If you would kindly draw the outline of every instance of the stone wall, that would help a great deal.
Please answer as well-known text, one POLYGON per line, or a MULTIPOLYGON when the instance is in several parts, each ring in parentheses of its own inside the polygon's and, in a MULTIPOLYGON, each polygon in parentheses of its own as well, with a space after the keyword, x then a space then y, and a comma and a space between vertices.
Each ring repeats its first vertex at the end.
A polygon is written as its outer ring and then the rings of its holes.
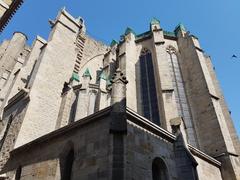
POLYGON ((13 105, 6 110, 4 114, 3 120, 4 128, 2 132, 2 138, 0 141, 0 170, 4 166, 7 161, 8 160, 10 151, 13 149, 21 127, 26 111, 29 100, 26 96, 25 98, 21 99, 13 105))
POLYGON ((24 63, 22 69, 21 67, 20 71, 15 78, 16 79, 14 84, 9 95, 8 99, 12 98, 13 96, 23 88, 27 87, 27 85, 30 79, 33 68, 37 61, 41 51, 41 49, 46 43, 46 41, 39 36, 37 36, 32 46, 32 49, 29 55, 24 63))
POLYGON ((55 174, 63 176, 66 167, 63 166, 62 161, 71 148, 74 150, 74 159, 72 167, 71 179, 75 180, 84 179, 82 180, 95 179, 110 179, 111 151, 111 137, 109 134, 109 119, 103 115, 102 118, 95 114, 95 115, 88 117, 56 131, 38 139, 26 145, 14 150, 11 154, 11 159, 6 164, 3 171, 8 172, 15 171, 18 167, 22 167, 22 177, 30 179, 39 175, 39 179, 45 179, 51 175, 55 174), (56 172, 60 165, 60 172, 56 172), (60 163, 57 163, 59 158, 60 163))
POLYGON ((161 158, 165 163, 167 167, 168 171, 168 175, 169 179, 177 179, 177 174, 174 157, 175 157, 174 153, 173 144, 162 138, 132 123, 128 123, 128 133, 126 139, 126 146, 125 144, 126 152, 126 180, 152 180, 152 163, 155 158, 161 158))
POLYGON ((16 143, 16 148, 39 137, 54 130, 56 125, 57 118, 61 102, 61 95, 63 87, 65 82, 68 82, 72 75, 73 70, 75 62, 76 54, 76 48, 75 43, 78 32, 81 26, 79 22, 71 16, 64 10, 60 11, 49 37, 48 43, 42 51, 39 57, 39 66, 36 67, 36 73, 32 80, 32 83, 29 96, 31 100, 30 101, 22 127, 16 143))
POLYGON ((98 79, 97 80, 99 74, 97 74, 97 71, 101 71, 102 66, 103 68, 103 63, 104 55, 107 51, 108 49, 108 47, 101 42, 94 39, 87 35, 86 34, 86 39, 84 45, 83 55, 82 60, 80 66, 79 77, 80 75, 80 81, 82 81, 82 76, 88 67, 92 77, 91 82, 95 84, 98 79))
POLYGON ((38 163, 32 165, 26 166, 21 169, 21 180, 59 180, 60 178, 59 170, 60 164, 59 159, 54 159, 56 160, 50 160, 38 163))
POLYGON ((197 169, 198 173, 198 176, 199 180, 222 180, 221 172, 219 168, 198 157, 196 155, 195 158, 198 163, 197 169))
POLYGON ((233 123, 230 113, 230 111, 225 100, 223 93, 221 89, 219 81, 217 79, 216 74, 214 70, 214 68, 212 64, 210 56, 205 56, 206 60, 206 65, 207 63, 208 70, 213 81, 213 84, 215 88, 217 95, 220 99, 218 100, 221 102, 219 102, 222 109, 223 115, 226 122, 227 127, 229 130, 230 135, 233 142, 234 147, 237 154, 240 154, 240 146, 239 139, 238 137, 235 129, 233 123))
POLYGON ((211 139, 208 137, 212 137, 212 132, 217 137, 223 138, 223 136, 219 130, 219 126, 217 118, 211 99, 208 89, 207 83, 204 76, 196 51, 199 51, 190 43, 192 42, 190 37, 183 38, 179 38, 179 48, 181 52, 181 59, 180 64, 182 71, 183 78, 185 82, 186 91, 194 122, 197 139, 200 149, 210 154, 214 154, 217 152, 225 151, 222 149, 221 143, 218 141, 213 144, 211 139))

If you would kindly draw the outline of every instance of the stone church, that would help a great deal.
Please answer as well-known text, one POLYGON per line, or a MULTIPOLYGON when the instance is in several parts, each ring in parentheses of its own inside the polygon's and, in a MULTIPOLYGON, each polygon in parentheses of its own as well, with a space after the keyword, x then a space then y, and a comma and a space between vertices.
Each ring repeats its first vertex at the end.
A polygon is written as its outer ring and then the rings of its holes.
POLYGON ((37 36, 31 47, 26 44, 27 36, 20 32, 14 32, 12 39, 1 42, 0 51, 0 179, 19 180, 138 180, 240 180, 240 143, 212 65, 210 58, 200 46, 198 38, 187 31, 181 23, 171 32, 165 31, 160 25, 159 20, 153 19, 148 30, 141 34, 136 34, 131 28, 127 28, 118 41, 113 40, 111 45, 106 45, 94 39, 87 34, 83 18, 73 18, 64 8, 58 14, 55 20, 50 20, 51 31, 48 40, 37 36))

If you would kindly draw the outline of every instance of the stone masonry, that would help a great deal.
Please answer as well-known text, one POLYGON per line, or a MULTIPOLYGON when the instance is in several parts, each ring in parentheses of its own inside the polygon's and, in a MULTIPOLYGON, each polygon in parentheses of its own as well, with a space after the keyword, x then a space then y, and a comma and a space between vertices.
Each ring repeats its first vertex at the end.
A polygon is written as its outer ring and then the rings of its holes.
POLYGON ((20 32, 14 33, 11 40, 5 40, 0 46, 0 172, 0 179, 35 180, 71 180, 85 179, 144 180, 240 180, 240 143, 211 62, 210 58, 201 47, 198 38, 188 32, 181 23, 171 32, 163 30, 158 19, 154 18, 150 23, 150 30, 137 35, 129 26, 120 37, 120 41, 113 40, 109 46, 94 39, 86 33, 86 27, 83 18, 74 18, 63 8, 58 14, 55 20, 50 21, 51 31, 47 41, 37 35, 31 47, 26 44, 27 36, 20 32))

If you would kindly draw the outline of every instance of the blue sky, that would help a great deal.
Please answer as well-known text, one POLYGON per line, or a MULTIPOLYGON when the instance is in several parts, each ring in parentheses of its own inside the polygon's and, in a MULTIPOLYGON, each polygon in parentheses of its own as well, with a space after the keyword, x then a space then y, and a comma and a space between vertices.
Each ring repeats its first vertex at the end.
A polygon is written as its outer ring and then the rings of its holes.
POLYGON ((127 26, 129 26, 134 29, 137 34, 148 30, 150 21, 154 16, 161 21, 161 25, 165 30, 172 31, 179 22, 182 22, 191 33, 197 36, 200 40, 202 48, 211 56, 219 80, 222 88, 233 119, 239 135, 240 135, 240 72, 240 15, 239 11, 240 5, 240 0, 234 0, 173 0, 169 1, 151 0, 94 0, 26 0, 26 1, 0 36, 1 41, 10 37, 14 31, 22 31, 29 37, 29 45, 37 34, 47 39, 50 30, 48 20, 56 17, 58 10, 64 6, 75 17, 82 16, 86 23, 88 33, 95 38, 109 44, 113 38, 119 40, 119 36, 123 33, 127 26), (230 59, 233 54, 237 55, 239 59, 230 59))

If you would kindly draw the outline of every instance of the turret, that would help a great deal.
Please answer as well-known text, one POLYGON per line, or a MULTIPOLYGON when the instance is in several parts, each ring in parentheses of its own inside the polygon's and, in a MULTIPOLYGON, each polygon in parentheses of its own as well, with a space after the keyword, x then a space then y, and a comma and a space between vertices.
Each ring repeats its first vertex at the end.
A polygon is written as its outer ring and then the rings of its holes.
POLYGON ((186 30, 185 26, 181 23, 179 23, 175 28, 174 33, 175 31, 175 33, 179 38, 179 36, 184 37, 185 36, 187 31, 186 30))
POLYGON ((70 80, 72 86, 78 85, 80 80, 79 79, 79 75, 76 73, 74 71, 70 80))
POLYGON ((150 27, 151 31, 156 31, 161 29, 160 25, 160 21, 158 19, 154 18, 153 18, 150 23, 150 27))
POLYGON ((88 68, 87 68, 84 73, 82 77, 82 87, 83 89, 87 89, 89 86, 90 80, 91 82, 92 77, 88 68))
POLYGON ((128 81, 129 82, 127 86, 128 88, 127 95, 127 99, 129 99, 129 101, 127 101, 127 106, 136 111, 137 111, 137 102, 136 87, 137 89, 135 74, 137 73, 136 70, 136 64, 138 63, 138 59, 136 43, 136 35, 134 31, 130 28, 128 27, 125 31, 122 42, 121 40, 118 47, 119 51, 117 59, 119 66, 116 68, 120 68, 123 74, 127 77, 128 81))

